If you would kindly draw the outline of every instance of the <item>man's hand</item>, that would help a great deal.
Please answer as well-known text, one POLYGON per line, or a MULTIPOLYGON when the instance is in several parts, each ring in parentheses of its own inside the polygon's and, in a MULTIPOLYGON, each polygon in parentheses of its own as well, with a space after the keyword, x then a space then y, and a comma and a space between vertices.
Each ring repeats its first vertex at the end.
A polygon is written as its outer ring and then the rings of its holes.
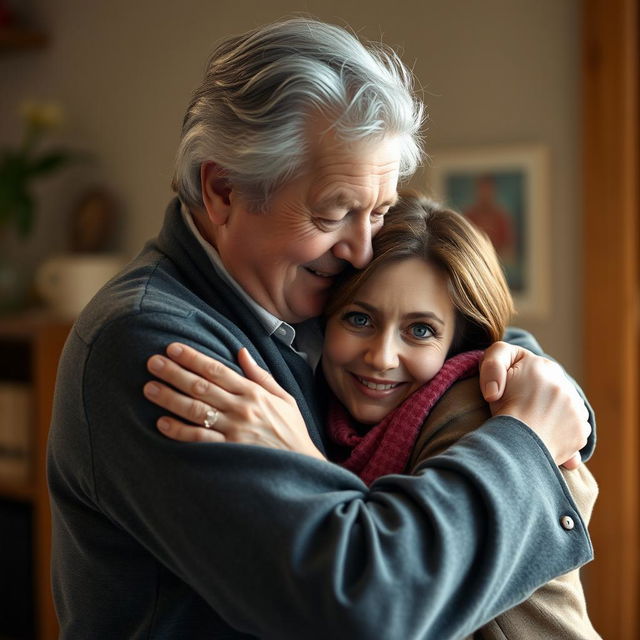
POLYGON ((299 452, 322 460, 326 459, 312 442, 295 399, 282 389, 269 373, 258 366, 245 347, 238 353, 238 361, 246 376, 242 376, 223 364, 186 345, 173 343, 167 347, 167 358, 156 354, 148 360, 148 368, 156 377, 168 384, 155 381, 147 383, 144 388, 145 396, 155 404, 192 423, 185 422, 173 416, 162 416, 156 425, 169 438, 183 442, 231 442, 299 452))
POLYGON ((482 392, 491 409, 492 415, 510 415, 527 424, 544 442, 557 464, 562 464, 569 469, 575 469, 580 463, 580 457, 577 452, 585 446, 591 430, 588 420, 588 411, 572 382, 567 377, 559 365, 541 356, 537 356, 526 350, 503 342, 497 342, 487 350, 480 368, 480 383, 482 392))

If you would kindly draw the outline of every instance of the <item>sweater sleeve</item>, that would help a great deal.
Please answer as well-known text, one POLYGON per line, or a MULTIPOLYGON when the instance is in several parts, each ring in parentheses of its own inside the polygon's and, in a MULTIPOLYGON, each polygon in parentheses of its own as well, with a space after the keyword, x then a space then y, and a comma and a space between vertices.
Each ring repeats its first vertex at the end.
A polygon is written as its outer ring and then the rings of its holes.
MULTIPOLYGON (((593 555, 588 534, 558 469, 542 444, 525 425, 510 417, 491 418, 483 427, 424 463, 415 476, 384 476, 368 488, 359 478, 339 466, 289 452, 235 444, 180 443, 164 438, 153 425, 161 410, 145 401, 140 390, 147 379, 145 359, 177 338, 195 342, 188 333, 189 319, 141 313, 112 322, 88 345, 74 334, 61 362, 55 418, 49 448, 49 477, 53 499, 58 601, 84 611, 111 594, 102 585, 103 573, 114 572, 129 539, 193 590, 235 630, 263 638, 460 638, 522 600, 547 581, 587 562, 593 555), (570 532, 561 526, 562 516, 574 517, 576 525, 570 532), (527 473, 522 473, 522 460, 527 459, 527 473), (100 557, 99 571, 91 564, 100 557)), ((231 349, 218 337, 201 346, 227 360, 231 349)), ((131 556, 124 569, 139 577, 149 571, 131 556)))

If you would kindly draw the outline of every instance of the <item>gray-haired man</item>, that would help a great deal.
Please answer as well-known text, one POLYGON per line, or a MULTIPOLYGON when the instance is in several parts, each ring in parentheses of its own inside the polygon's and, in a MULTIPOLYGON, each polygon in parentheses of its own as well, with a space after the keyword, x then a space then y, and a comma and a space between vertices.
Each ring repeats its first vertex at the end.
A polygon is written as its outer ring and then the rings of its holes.
MULTIPOLYGON (((63 638, 233 638, 454 638, 466 635, 552 578, 590 560, 591 549, 587 533, 555 467, 583 444, 588 430, 577 415, 538 420, 541 398, 548 416, 553 416, 551 396, 573 393, 572 387, 549 390, 539 381, 535 407, 525 392, 526 376, 516 375, 506 389, 510 416, 496 416, 467 440, 474 446, 452 447, 445 459, 417 477, 388 476, 369 489, 347 470, 293 453, 234 444, 186 445, 165 439, 153 425, 160 411, 142 398, 146 358, 179 339, 233 367, 238 348, 244 346, 298 402, 315 445, 323 449, 322 408, 314 392, 313 365, 320 346, 313 318, 321 312, 333 277, 348 263, 364 266, 371 256, 371 239, 396 197, 397 181, 416 169, 421 106, 412 98, 408 73, 393 55, 364 47, 343 29, 299 18, 261 28, 220 43, 185 118, 174 184, 179 197, 170 204, 160 236, 95 298, 76 323, 62 358, 49 451, 49 472, 53 511, 54 592, 63 638), (577 525, 569 532, 560 527, 560 517, 570 513, 577 525)), ((489 367, 499 366, 504 350, 489 360, 489 367)))

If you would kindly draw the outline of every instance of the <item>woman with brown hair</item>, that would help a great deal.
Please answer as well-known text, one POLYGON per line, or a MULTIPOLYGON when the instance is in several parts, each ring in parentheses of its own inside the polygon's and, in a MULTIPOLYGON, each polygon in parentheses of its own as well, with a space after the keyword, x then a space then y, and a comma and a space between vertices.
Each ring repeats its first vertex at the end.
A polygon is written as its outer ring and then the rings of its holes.
MULTIPOLYGON (((321 369, 329 393, 327 426, 331 459, 359 475, 369 485, 389 473, 419 474, 435 455, 456 474, 455 458, 447 459, 446 448, 486 422, 491 410, 480 392, 477 373, 483 350, 502 338, 513 311, 513 303, 496 254, 488 239, 463 217, 419 196, 404 196, 387 215, 384 226, 373 241, 374 257, 365 269, 344 273, 325 311, 326 327, 321 369)), ((290 409, 286 416, 261 408, 261 429, 252 408, 260 402, 260 393, 235 393, 234 420, 229 419, 230 408, 212 409, 220 403, 194 388, 192 375, 188 386, 177 367, 165 367, 160 377, 206 406, 204 430, 171 418, 161 418, 158 425, 167 436, 180 441, 227 441, 281 448, 322 457, 309 439, 301 417, 293 430, 290 409), (247 425, 230 431, 226 424, 247 425)), ((487 623, 472 636, 484 639, 517 638, 599 638, 588 618, 577 569, 546 584, 524 602, 487 623)), ((583 519, 588 522, 597 492, 595 481, 584 465, 573 471, 560 470, 583 519)), ((157 404, 187 419, 192 417, 193 401, 163 385, 160 395, 147 396, 157 404)), ((282 399, 287 395, 251 361, 244 349, 238 358, 248 378, 282 399)), ((205 372, 210 359, 184 346, 174 361, 197 372, 205 372)), ((557 366, 549 362, 549 375, 564 375, 557 366)), ((480 566, 476 576, 460 576, 460 580, 482 579, 480 566)), ((211 380, 202 380, 202 390, 211 389, 211 380)), ((568 520, 562 524, 567 530, 573 523, 568 520)), ((496 525, 492 522, 484 523, 488 530, 496 525)), ((449 603, 455 616, 456 602, 449 603)))

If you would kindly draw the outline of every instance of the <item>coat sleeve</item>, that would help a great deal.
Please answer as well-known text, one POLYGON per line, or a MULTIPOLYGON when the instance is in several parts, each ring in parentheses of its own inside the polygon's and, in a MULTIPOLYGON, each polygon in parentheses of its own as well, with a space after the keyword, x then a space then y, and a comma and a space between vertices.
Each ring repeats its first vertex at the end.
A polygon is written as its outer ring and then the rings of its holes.
MULTIPOLYGON (((596 640, 600 637, 593 627, 588 616, 585 598, 578 569, 553 579, 541 587, 522 603, 502 613, 470 636, 467 640, 511 640, 535 638, 556 638, 566 640, 596 640)), ((457 383, 448 391, 434 408, 422 428, 410 460, 408 472, 413 473, 428 459, 445 451, 468 433, 480 427, 490 416, 488 405, 484 401, 480 392, 478 377, 473 377, 457 383)), ((562 470, 563 478, 585 525, 589 522, 597 494, 597 486, 594 478, 584 464, 573 471, 562 470)), ((527 464, 527 460, 520 460, 523 466, 527 464)))
MULTIPOLYGON (((523 423, 508 417, 491 418, 484 426, 423 463, 415 476, 385 475, 368 488, 359 478, 338 466, 290 452, 235 444, 179 443, 163 437, 154 426, 160 410, 144 400, 140 390, 147 379, 146 358, 176 339, 194 341, 186 334, 190 318, 171 319, 155 313, 121 318, 107 325, 89 346, 73 335, 61 363, 56 412, 49 450, 49 475, 61 552, 57 562, 86 561, 81 544, 82 531, 99 518, 112 526, 114 554, 124 536, 134 540, 170 572, 185 582, 235 629, 262 638, 461 638, 530 595, 540 585, 587 562, 593 554, 587 531, 554 461, 537 437, 523 423), (575 529, 566 532, 559 523, 564 514, 576 519, 575 529), (527 474, 522 473, 521 459, 527 459, 527 474)), ((84 598, 100 577, 96 572, 65 598, 84 598)), ((231 349, 213 340, 203 347, 227 360, 231 349)), ((93 537, 89 544, 110 545, 93 537)))

